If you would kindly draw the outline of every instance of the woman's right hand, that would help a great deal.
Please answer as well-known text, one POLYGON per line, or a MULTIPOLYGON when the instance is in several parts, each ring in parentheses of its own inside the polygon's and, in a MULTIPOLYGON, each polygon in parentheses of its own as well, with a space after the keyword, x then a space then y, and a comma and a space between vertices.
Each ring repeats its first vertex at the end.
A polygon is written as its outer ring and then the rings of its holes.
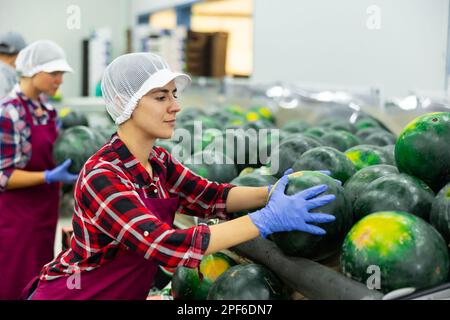
POLYGON ((68 184, 72 184, 76 182, 78 175, 76 174, 71 174, 68 170, 71 164, 71 159, 67 159, 61 164, 55 168, 51 170, 46 170, 44 176, 45 176, 45 180, 47 183, 60 182, 66 183, 68 184))
POLYGON ((326 230, 308 223, 328 223, 335 220, 335 216, 324 213, 310 213, 309 211, 327 204, 335 200, 335 196, 330 194, 328 195, 318 196, 327 190, 328 186, 324 185, 319 185, 302 191, 293 195, 286 195, 284 191, 288 182, 288 175, 284 175, 279 181, 269 200, 268 204, 263 208, 255 212, 249 214, 249 217, 259 230, 261 236, 265 238, 270 234, 277 232, 290 231, 302 231, 317 235, 322 235, 326 234, 326 230))

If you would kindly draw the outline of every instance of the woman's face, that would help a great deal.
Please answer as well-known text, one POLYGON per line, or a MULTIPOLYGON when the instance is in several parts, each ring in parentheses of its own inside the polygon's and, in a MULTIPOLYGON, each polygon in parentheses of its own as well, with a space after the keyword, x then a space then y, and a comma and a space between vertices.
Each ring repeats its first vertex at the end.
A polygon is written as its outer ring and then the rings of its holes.
POLYGON ((161 88, 154 89, 141 98, 130 119, 134 124, 136 126, 147 134, 152 138, 170 139, 174 133, 176 114, 181 110, 177 98, 177 89, 174 81, 172 81, 161 88))
POLYGON ((63 76, 64 72, 55 72, 50 73, 44 72, 40 72, 33 76, 32 79, 33 86, 41 92, 49 96, 54 96, 59 88, 63 81, 63 76))

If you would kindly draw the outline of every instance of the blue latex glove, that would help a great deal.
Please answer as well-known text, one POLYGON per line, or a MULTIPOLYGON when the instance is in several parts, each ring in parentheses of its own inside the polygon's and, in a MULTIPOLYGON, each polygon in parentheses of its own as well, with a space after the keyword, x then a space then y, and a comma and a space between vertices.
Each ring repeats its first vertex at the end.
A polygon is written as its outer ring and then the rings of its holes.
MULTIPOLYGON (((285 176, 290 174, 294 172, 292 168, 290 168, 286 170, 283 174, 283 176, 285 176)), ((268 192, 270 195, 271 188, 272 190, 273 185, 272 184, 268 186, 268 192)))
POLYGON ((302 191, 293 195, 287 195, 284 193, 288 180, 288 175, 284 175, 279 181, 268 203, 264 208, 249 214, 249 216, 260 232, 261 236, 265 238, 268 235, 276 232, 291 231, 302 231, 317 235, 322 235, 326 234, 326 230, 308 223, 326 223, 334 221, 335 217, 332 215, 321 213, 310 213, 309 211, 327 204, 335 200, 335 195, 325 195, 318 197, 317 196, 326 191, 328 187, 325 185, 319 185, 302 191))
POLYGON ((45 173, 45 181, 48 183, 61 182, 69 184, 72 184, 76 182, 78 175, 72 174, 68 172, 68 168, 69 168, 72 162, 71 159, 66 159, 62 164, 51 170, 46 170, 45 173))

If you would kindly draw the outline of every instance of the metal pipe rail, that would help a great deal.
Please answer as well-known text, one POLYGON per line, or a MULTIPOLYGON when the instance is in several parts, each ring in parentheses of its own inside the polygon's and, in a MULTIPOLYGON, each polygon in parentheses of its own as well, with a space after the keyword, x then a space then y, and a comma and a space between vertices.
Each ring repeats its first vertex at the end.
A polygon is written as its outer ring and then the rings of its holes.
POLYGON ((374 290, 370 290, 363 284, 353 280, 334 270, 326 266, 308 259, 293 257, 289 257, 283 254, 276 244, 268 240, 261 238, 255 239, 229 249, 238 254, 248 258, 253 261, 264 265, 273 271, 283 282, 309 299, 318 300, 381 300, 383 296, 381 292, 374 290))

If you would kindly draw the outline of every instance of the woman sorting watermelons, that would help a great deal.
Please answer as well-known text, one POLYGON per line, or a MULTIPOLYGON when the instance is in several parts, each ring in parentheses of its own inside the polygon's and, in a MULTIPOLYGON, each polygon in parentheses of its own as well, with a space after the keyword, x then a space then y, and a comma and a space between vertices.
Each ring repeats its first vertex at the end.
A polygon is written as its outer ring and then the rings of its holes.
POLYGON ((172 72, 166 62, 156 55, 149 53, 135 53, 121 56, 112 62, 105 71, 102 82, 102 91, 108 112, 118 126, 118 130, 104 146, 86 162, 75 185, 73 226, 74 232, 70 247, 43 268, 39 278, 31 282, 23 292, 28 299, 146 299, 158 264, 169 267, 184 266, 196 269, 204 256, 261 236, 265 237, 274 232, 298 230, 320 235, 326 232, 312 223, 324 223, 334 221, 334 216, 308 212, 334 200, 335 195, 321 195, 328 187, 324 185, 315 186, 292 196, 283 194, 289 178, 286 174, 280 179, 267 204, 268 187, 240 187, 208 181, 191 172, 162 148, 154 145, 157 138, 169 139, 174 131, 176 116, 180 109, 176 96, 191 82, 187 75, 172 72), (183 230, 175 229, 173 225, 175 212, 202 217, 216 216, 227 219, 231 212, 264 207, 246 216, 212 226, 200 225, 183 230))
POLYGON ((56 111, 41 98, 41 94, 53 96, 62 82, 63 73, 73 71, 65 59, 65 54, 59 46, 49 41, 38 41, 24 48, 17 57, 16 66, 21 82, 0 102, 0 299, 19 299, 24 286, 39 273, 44 264, 53 259, 54 241, 58 216, 59 196, 59 182, 73 183, 77 176, 67 172, 70 160, 55 168, 52 153, 53 144, 57 136, 56 111))

